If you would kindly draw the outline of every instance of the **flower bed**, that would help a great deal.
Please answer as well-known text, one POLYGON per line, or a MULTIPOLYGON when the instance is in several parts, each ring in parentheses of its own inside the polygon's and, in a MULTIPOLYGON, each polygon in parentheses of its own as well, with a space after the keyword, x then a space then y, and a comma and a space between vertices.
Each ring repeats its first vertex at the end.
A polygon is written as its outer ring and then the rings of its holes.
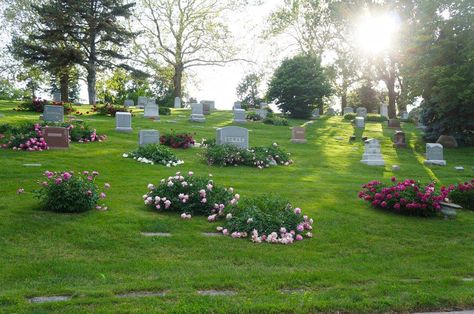
POLYGON ((168 146, 174 148, 181 148, 186 149, 193 146, 195 143, 194 138, 193 140, 192 134, 186 133, 179 133, 177 134, 173 132, 173 133, 169 134, 165 134, 160 137, 160 144, 168 146))
POLYGON ((470 182, 460 183, 456 186, 451 186, 450 188, 449 199, 453 202, 463 207, 464 208, 474 210, 474 178, 470 182))
POLYGON ((406 215, 427 217, 436 215, 440 211, 441 207, 440 203, 448 196, 449 188, 442 187, 438 193, 433 183, 424 186, 413 180, 407 179, 400 182, 396 182, 396 178, 392 177, 392 185, 388 185, 378 181, 372 181, 362 186, 363 190, 359 192, 359 197, 364 200, 371 203, 373 207, 379 208, 406 215))
POLYGON ((93 105, 92 111, 97 113, 99 115, 103 115, 115 117, 116 113, 119 112, 133 112, 124 106, 119 106, 111 104, 105 104, 102 106, 93 105))
POLYGON ((156 144, 151 144, 149 145, 141 146, 136 150, 129 153, 122 154, 124 158, 132 158, 140 162, 150 164, 162 164, 168 167, 184 164, 184 161, 178 159, 176 155, 172 151, 166 147, 162 145, 156 144))
POLYGON ((215 213, 223 213, 226 207, 234 205, 238 199, 238 194, 234 195, 232 188, 227 189, 216 184, 208 177, 204 177, 194 176, 193 172, 183 175, 178 171, 175 176, 171 176, 166 179, 162 179, 158 185, 148 184, 148 192, 143 197, 145 204, 151 208, 163 211, 173 211, 183 213, 182 218, 190 218, 192 214, 196 214, 207 215, 215 213))
POLYGON ((262 117, 255 111, 251 111, 246 114, 246 119, 252 121, 258 121, 262 120, 262 117))
MULTIPOLYGON (((42 209, 57 212, 71 213, 78 212, 83 212, 95 208, 99 210, 107 210, 104 204, 99 204, 100 201, 106 197, 105 193, 100 191, 95 179, 100 175, 97 171, 86 171, 76 174, 72 171, 56 172, 45 171, 44 175, 45 179, 39 181, 40 189, 33 192, 40 201, 40 205, 42 209)), ((111 184, 105 183, 104 188, 109 189, 111 184)), ((17 193, 24 193, 24 189, 19 189, 17 193)))
POLYGON ((38 112, 42 113, 44 110, 44 106, 46 105, 50 105, 63 106, 64 108, 64 114, 70 114, 74 109, 72 104, 71 103, 59 102, 49 102, 49 101, 38 98, 33 100, 21 103, 16 109, 18 111, 29 111, 38 112))
POLYGON ((230 145, 216 145, 215 142, 208 142, 202 154, 204 159, 206 160, 209 165, 226 166, 233 166, 242 165, 261 168, 260 169, 274 165, 283 165, 288 166, 294 162, 290 159, 290 154, 288 153, 276 143, 268 147, 254 147, 249 149, 245 149, 230 145))
MULTIPOLYGON (((233 238, 249 238, 256 243, 266 242, 271 243, 290 244, 296 241, 301 241, 305 237, 312 238, 313 220, 303 214, 301 208, 293 208, 289 202, 283 199, 269 195, 244 200, 235 206, 225 209, 225 223, 215 229, 220 232, 233 238)), ((213 214, 207 218, 211 222, 224 215, 213 214)))

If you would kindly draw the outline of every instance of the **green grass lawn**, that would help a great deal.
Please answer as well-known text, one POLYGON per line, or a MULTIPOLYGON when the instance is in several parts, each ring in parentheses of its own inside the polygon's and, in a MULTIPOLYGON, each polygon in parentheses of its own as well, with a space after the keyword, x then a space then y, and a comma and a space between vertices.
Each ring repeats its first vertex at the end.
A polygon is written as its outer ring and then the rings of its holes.
MULTIPOLYGON (((375 179, 388 181, 392 176, 449 184, 470 179, 474 176, 474 147, 445 150, 446 167, 428 167, 423 165, 425 147, 418 130, 410 123, 402 126, 407 134, 409 148, 395 150, 390 142, 394 131, 378 123, 367 123, 363 135, 380 139, 386 167, 370 167, 360 163, 364 145, 359 139, 352 144, 347 141, 355 129, 339 117, 323 118, 307 126, 308 144, 292 144, 290 127, 248 123, 251 146, 261 146, 277 142, 290 151, 295 162, 292 166, 266 169, 239 167, 222 168, 207 166, 199 156, 200 149, 178 150, 175 154, 186 163, 176 168, 143 164, 122 157, 123 153, 136 149, 139 129, 158 129, 162 134, 171 130, 193 132, 196 139, 215 137, 215 128, 232 124, 232 113, 223 111, 214 112, 203 125, 188 122, 189 110, 175 110, 171 116, 162 116, 160 122, 149 121, 138 114, 133 118, 133 134, 116 133, 114 118, 93 115, 82 117, 101 134, 108 134, 108 140, 102 143, 72 144, 70 149, 35 152, 0 151, 0 313, 79 313, 100 312, 123 313, 180 312, 272 312, 276 313, 309 312, 403 312, 440 309, 474 309, 474 281, 465 279, 474 278, 474 211, 461 210, 456 220, 406 217, 376 210, 356 197, 362 183, 375 179), (217 184, 234 187, 242 198, 268 193, 284 196, 315 220, 314 238, 290 245, 254 244, 248 240, 203 236, 201 232, 213 232, 217 225, 208 223, 204 216, 182 221, 178 214, 153 212, 145 207, 141 198, 148 183, 154 183, 179 171, 190 171, 202 176, 212 173, 217 184), (91 211, 83 214, 59 214, 35 210, 36 200, 30 195, 16 195, 19 186, 31 191, 45 170, 70 170, 99 170, 101 182, 109 182, 113 186, 108 192, 108 212, 91 211), (29 304, 28 297, 72 294, 71 301, 40 304, 29 304), (119 298, 115 295, 129 291, 165 291, 167 295, 136 298, 119 298), (197 290, 234 290, 234 296, 201 296, 197 290), (160 231, 173 233, 170 238, 148 238, 141 235, 142 231, 160 231), (391 173, 392 164, 401 165, 401 172, 391 173), (24 167, 24 163, 41 163, 42 167, 24 167), (464 165, 464 173, 453 170, 456 165, 464 165)), ((0 101, 0 124, 38 120, 38 114, 12 111, 16 104, 0 101)), ((303 120, 290 120, 291 126, 304 124, 303 120)))

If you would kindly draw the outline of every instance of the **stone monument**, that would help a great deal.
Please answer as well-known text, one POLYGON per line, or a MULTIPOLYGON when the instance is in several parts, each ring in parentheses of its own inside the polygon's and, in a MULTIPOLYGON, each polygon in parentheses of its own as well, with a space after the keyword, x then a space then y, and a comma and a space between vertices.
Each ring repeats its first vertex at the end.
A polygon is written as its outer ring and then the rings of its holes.
POLYGON ((148 99, 148 101, 144 109, 144 117, 146 118, 150 118, 156 120, 160 120, 159 112, 159 108, 158 106, 153 99, 148 99))
POLYGON ((230 127, 218 128, 216 131, 216 144, 219 145, 230 144, 241 148, 248 149, 249 145, 248 140, 249 140, 248 133, 248 129, 240 127, 234 126, 228 126, 230 127))
POLYGON ((385 164, 381 153, 381 147, 379 141, 375 139, 369 139, 364 142, 365 143, 365 147, 364 154, 363 154, 361 162, 367 165, 372 166, 382 166, 385 164))
POLYGON ((144 109, 148 102, 148 98, 143 96, 139 96, 141 97, 138 97, 137 106, 137 108, 142 109, 144 109))
POLYGON ((54 148, 65 149, 69 148, 69 130, 68 128, 60 127, 45 127, 43 137, 49 148, 54 148))
POLYGON ((343 111, 344 116, 345 115, 350 113, 354 113, 354 109, 351 107, 345 107, 343 111))
POLYGON ((130 99, 128 99, 124 101, 124 106, 127 107, 134 106, 134 101, 130 99))
POLYGON ((45 105, 44 107, 43 116, 43 120, 46 122, 60 122, 60 123, 64 122, 64 108, 63 106, 53 105, 45 105))
POLYGON ((367 116, 367 109, 364 107, 358 107, 356 110, 357 116, 360 117, 366 118, 367 116))
POLYGON ((423 164, 429 165, 433 165, 446 166, 446 162, 443 158, 443 147, 441 144, 437 143, 426 143, 426 159, 423 164))
POLYGON ((307 141, 305 138, 305 128, 303 127, 293 127, 292 130, 292 135, 291 142, 294 143, 307 143, 307 141))
POLYGON ((203 107, 202 103, 191 103, 192 113, 189 120, 193 122, 205 122, 205 118, 203 114, 203 107))
POLYGON ((389 119, 388 122, 388 127, 391 128, 399 128, 401 127, 400 122, 400 120, 396 119, 389 119))
POLYGON ((139 146, 142 146, 150 144, 159 144, 160 142, 160 135, 159 131, 155 130, 140 130, 139 133, 139 146))
POLYGON ((364 117, 356 117, 355 120, 355 124, 356 128, 365 128, 365 121, 364 117))
POLYGON ((181 99, 179 97, 175 97, 174 102, 174 108, 177 109, 181 108, 181 99))
POLYGON ((405 133, 402 131, 396 131, 394 135, 393 143, 394 141, 393 147, 396 148, 405 148, 407 147, 405 133))
POLYGON ((246 111, 243 109, 234 109, 234 118, 233 122, 236 123, 245 123, 247 122, 246 117, 246 111))
POLYGON ((380 107, 380 114, 381 116, 385 116, 388 119, 389 118, 388 113, 388 105, 385 104, 381 104, 380 107))
POLYGON ((116 115, 116 126, 115 130, 119 132, 132 132, 133 130, 131 124, 131 113, 127 112, 117 112, 116 115))

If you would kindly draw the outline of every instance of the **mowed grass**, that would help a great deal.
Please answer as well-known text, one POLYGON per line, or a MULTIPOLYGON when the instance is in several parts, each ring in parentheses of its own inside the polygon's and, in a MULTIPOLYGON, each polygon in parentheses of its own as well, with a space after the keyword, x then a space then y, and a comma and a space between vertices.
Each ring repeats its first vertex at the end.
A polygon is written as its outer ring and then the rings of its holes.
MULTIPOLYGON (((203 125, 188 122, 189 110, 174 110, 172 116, 162 116, 160 122, 149 121, 138 114, 133 118, 134 133, 128 134, 116 133, 114 118, 91 115, 80 117, 103 134, 108 134, 108 140, 102 143, 72 144, 70 149, 29 153, 0 149, 0 313, 87 313, 92 312, 125 313, 176 312, 184 313, 217 312, 277 313, 310 312, 404 312, 439 309, 474 309, 474 270, 474 212, 463 209, 455 220, 428 219, 400 216, 374 209, 356 197, 362 183, 375 179, 388 181, 393 176, 448 184, 473 178, 474 148, 444 150, 448 167, 427 167, 423 165, 424 144, 418 131, 410 124, 402 124, 409 141, 409 149, 393 149, 391 139, 394 131, 378 123, 368 123, 362 135, 380 139, 386 167, 370 167, 360 163, 364 147, 360 139, 352 143, 347 140, 355 129, 339 117, 324 118, 307 125, 308 145, 290 143, 290 127, 248 123, 251 146, 261 146, 277 142, 293 154, 294 165, 261 170, 243 167, 220 168, 207 166, 199 155, 200 149, 177 150, 175 154, 186 163, 175 168, 137 163, 120 155, 136 148, 139 129, 157 129, 162 133, 172 131, 195 133, 195 139, 215 137, 215 128, 232 124, 232 112, 214 112, 203 125), (183 222, 177 213, 157 213, 146 208, 141 199, 148 183, 154 183, 179 171, 190 171, 200 175, 213 174, 213 179, 220 184, 234 187, 243 198, 270 192, 285 197, 315 220, 314 238, 291 245, 254 244, 249 241, 220 237, 204 237, 201 232, 212 232, 218 224, 208 224, 204 216, 183 222), (20 186, 31 192, 44 170, 98 170, 100 182, 112 184, 106 200, 110 211, 70 215, 36 211, 37 201, 29 194, 17 196, 16 191, 20 186), (38 304, 28 303, 29 296, 72 295, 72 301, 38 304), (129 291, 165 291, 167 295, 139 298, 116 298, 116 294, 129 291), (234 290, 234 296, 201 296, 197 290, 234 290), (172 232, 170 238, 151 238, 140 236, 143 231, 172 232), (391 173, 392 164, 401 165, 401 172, 391 173), (24 163, 41 163, 42 167, 24 167, 24 163), (465 172, 455 172, 455 165, 464 165, 465 172)), ((0 102, 0 124, 38 120, 38 114, 13 111, 14 103, 0 102)), ((304 124, 303 120, 291 120, 291 126, 304 124)))

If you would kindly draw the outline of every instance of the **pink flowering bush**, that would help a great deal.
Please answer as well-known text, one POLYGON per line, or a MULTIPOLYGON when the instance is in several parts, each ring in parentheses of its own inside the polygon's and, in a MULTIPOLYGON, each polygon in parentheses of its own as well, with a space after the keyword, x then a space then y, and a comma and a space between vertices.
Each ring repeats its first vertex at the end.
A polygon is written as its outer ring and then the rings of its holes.
POLYGON ((463 207, 464 208, 474 210, 474 179, 470 179, 472 180, 469 182, 460 183, 455 186, 453 184, 450 188, 449 199, 453 202, 463 207))
MULTIPOLYGON (((33 192, 40 201, 41 209, 57 212, 71 213, 87 211, 94 208, 101 210, 108 209, 102 204, 98 203, 106 197, 106 193, 100 190, 96 182, 99 173, 96 171, 85 171, 81 173, 75 173, 72 171, 57 172, 45 171, 43 179, 39 181, 40 188, 33 192)), ((104 189, 110 188, 110 184, 104 183, 104 189)), ((17 193, 23 193, 24 189, 19 189, 17 193)))
MULTIPOLYGON (((266 242, 271 243, 290 244, 294 242, 303 240, 305 237, 312 238, 313 220, 303 214, 301 208, 293 208, 291 204, 287 201, 278 197, 272 196, 263 196, 244 200, 236 206, 226 209, 225 214, 225 219, 223 225, 217 227, 217 231, 221 232, 225 235, 234 238, 249 238, 256 243, 266 242)), ((210 221, 215 221, 211 214, 208 219, 210 221)))
POLYGON ((148 184, 148 192, 142 196, 145 204, 151 208, 161 211, 174 211, 185 214, 181 218, 186 219, 191 218, 191 214, 199 214, 203 215, 224 214, 224 209, 235 204, 236 200, 232 187, 228 189, 217 185, 214 181, 207 177, 194 176, 193 171, 186 174, 177 172, 175 176, 171 176, 166 179, 162 179, 158 185, 148 184))
POLYGON ((373 207, 380 208, 406 215, 427 217, 436 215, 440 211, 441 207, 440 203, 446 199, 449 193, 449 188, 442 187, 438 193, 433 182, 425 186, 413 180, 409 179, 398 182, 393 176, 391 186, 378 181, 372 181, 362 186, 363 190, 359 192, 359 198, 371 203, 373 207))

